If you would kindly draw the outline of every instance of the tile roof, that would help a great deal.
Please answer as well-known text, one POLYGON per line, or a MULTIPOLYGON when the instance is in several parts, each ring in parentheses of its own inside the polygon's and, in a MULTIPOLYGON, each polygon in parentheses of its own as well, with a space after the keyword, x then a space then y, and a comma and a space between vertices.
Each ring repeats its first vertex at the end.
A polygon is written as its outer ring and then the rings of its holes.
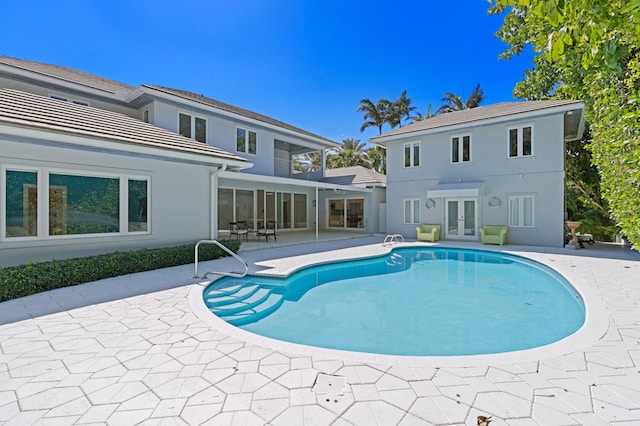
POLYGON ((315 134, 275 119, 255 112, 218 101, 200 94, 193 93, 193 92, 160 86, 143 84, 141 87, 145 87, 153 89, 197 102, 252 119, 276 126, 317 139, 330 143, 332 146, 337 144, 336 142, 315 134))
POLYGON ((238 165, 252 165, 247 160, 207 144, 193 140, 122 114, 87 106, 78 105, 11 89, 0 89, 0 124, 5 124, 29 127, 43 130, 90 137, 170 151, 214 157, 234 162, 238 165))
POLYGON ((386 184, 386 176, 371 169, 361 166, 351 166, 342 168, 326 169, 324 181, 330 183, 348 185, 386 184))
POLYGON ((0 64, 3 64, 51 77, 115 94, 122 93, 128 93, 136 88, 129 85, 71 68, 15 58, 4 56, 0 56, 0 64))
POLYGON ((424 120, 412 123, 408 125, 371 138, 371 142, 377 139, 382 139, 386 137, 430 130, 444 127, 477 122, 483 120, 509 116, 524 113, 557 107, 575 105, 576 108, 582 108, 582 101, 576 100, 543 100, 539 101, 507 102, 458 111, 441 114, 424 120))

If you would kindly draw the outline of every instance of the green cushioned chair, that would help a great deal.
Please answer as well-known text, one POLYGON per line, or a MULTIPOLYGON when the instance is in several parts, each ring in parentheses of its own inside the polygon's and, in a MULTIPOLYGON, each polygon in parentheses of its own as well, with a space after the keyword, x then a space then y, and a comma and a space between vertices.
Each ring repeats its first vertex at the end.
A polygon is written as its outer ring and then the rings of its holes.
POLYGON ((503 245, 506 243, 508 228, 505 226, 491 226, 487 225, 480 228, 481 242, 484 244, 492 244, 503 245))
POLYGON ((424 224, 416 228, 418 241, 424 241, 435 242, 439 241, 440 237, 440 225, 424 224))

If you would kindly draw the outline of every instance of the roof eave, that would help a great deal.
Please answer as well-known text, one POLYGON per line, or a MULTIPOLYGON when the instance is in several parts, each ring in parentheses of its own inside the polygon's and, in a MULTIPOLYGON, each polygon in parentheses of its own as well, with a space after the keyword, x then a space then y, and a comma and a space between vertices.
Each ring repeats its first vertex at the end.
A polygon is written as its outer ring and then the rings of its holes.
POLYGON ((581 100, 570 103, 541 108, 530 111, 520 112, 502 115, 495 117, 472 120, 457 124, 452 124, 426 129, 418 129, 414 131, 406 130, 399 132, 391 132, 370 138, 369 142, 377 146, 386 147, 387 142, 399 139, 408 139, 436 133, 453 132, 463 129, 480 125, 484 126, 509 121, 531 119, 537 117, 562 113, 573 110, 584 110, 584 104, 581 100))
POLYGON ((10 74, 16 75, 24 78, 38 80, 48 84, 58 86, 72 90, 80 91, 89 95, 110 98, 121 102, 125 101, 127 93, 116 93, 109 91, 92 87, 87 85, 75 82, 62 78, 10 65, 2 63, 0 63, 0 72, 4 71, 10 74))
POLYGON ((285 128, 263 121, 259 120, 237 113, 216 107, 207 103, 194 100, 152 87, 143 84, 127 96, 127 102, 130 103, 143 94, 147 94, 163 98, 167 98, 177 103, 189 105, 193 107, 215 110, 217 114, 219 114, 237 120, 268 128, 279 132, 294 136, 299 139, 308 140, 321 145, 326 149, 337 148, 341 146, 339 143, 326 139, 320 137, 316 137, 285 128))
POLYGON ((25 140, 47 145, 63 145, 77 149, 101 152, 133 157, 143 157, 161 159, 178 162, 216 166, 226 165, 227 169, 233 169, 240 170, 252 167, 253 163, 215 155, 186 152, 169 148, 148 146, 135 143, 135 141, 126 141, 101 135, 90 135, 77 133, 60 129, 46 129, 7 122, 0 122, 0 133, 9 136, 25 140))

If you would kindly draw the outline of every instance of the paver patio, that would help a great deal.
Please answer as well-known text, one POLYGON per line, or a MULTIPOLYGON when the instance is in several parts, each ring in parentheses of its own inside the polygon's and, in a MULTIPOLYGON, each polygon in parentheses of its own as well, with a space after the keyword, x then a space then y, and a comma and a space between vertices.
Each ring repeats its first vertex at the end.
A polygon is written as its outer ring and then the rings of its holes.
MULTIPOLYGON (((257 338, 253 339, 204 314, 194 304, 202 287, 193 277, 193 264, 115 278, 0 303, 0 396, 0 423, 11 425, 42 424, 126 424, 343 425, 409 425, 444 424, 475 425, 478 415, 492 416, 491 425, 640 425, 640 254, 616 247, 591 246, 579 251, 511 246, 503 250, 527 256, 553 267, 592 295, 590 300, 603 315, 602 335, 575 341, 538 358, 516 353, 492 359, 457 357, 446 362, 340 356, 336 352, 311 349, 297 351, 257 338), (314 386, 319 373, 347 378, 343 394, 321 393, 314 386)), ((380 236, 345 241, 276 248, 243 253, 253 271, 285 272, 305 262, 382 250, 380 236)), ((230 258, 203 263, 205 269, 234 269, 230 258)))

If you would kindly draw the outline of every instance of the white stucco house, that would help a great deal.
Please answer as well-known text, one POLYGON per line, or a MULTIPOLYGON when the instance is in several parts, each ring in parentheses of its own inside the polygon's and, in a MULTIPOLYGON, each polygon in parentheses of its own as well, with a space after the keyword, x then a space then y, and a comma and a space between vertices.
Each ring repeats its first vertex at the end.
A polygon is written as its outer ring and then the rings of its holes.
POLYGON ((325 169, 310 173, 295 173, 293 166, 293 155, 322 151, 339 146, 336 142, 272 118, 186 91, 151 85, 132 86, 70 68, 0 56, 0 266, 114 251, 192 243, 200 239, 225 237, 231 221, 246 221, 254 230, 264 227, 267 220, 276 220, 278 232, 341 230, 368 233, 377 232, 377 220, 367 220, 368 216, 378 212, 372 187, 325 182, 325 169), (350 208, 330 209, 341 203, 350 208))
POLYGON ((369 141, 387 149, 387 232, 401 234, 408 238, 416 239, 416 226, 420 224, 435 224, 441 226, 441 239, 480 241, 480 228, 485 225, 508 226, 507 243, 560 247, 564 246, 565 196, 565 142, 581 138, 584 127, 583 102, 570 100, 551 100, 503 103, 448 113, 417 122, 373 138, 369 141))

